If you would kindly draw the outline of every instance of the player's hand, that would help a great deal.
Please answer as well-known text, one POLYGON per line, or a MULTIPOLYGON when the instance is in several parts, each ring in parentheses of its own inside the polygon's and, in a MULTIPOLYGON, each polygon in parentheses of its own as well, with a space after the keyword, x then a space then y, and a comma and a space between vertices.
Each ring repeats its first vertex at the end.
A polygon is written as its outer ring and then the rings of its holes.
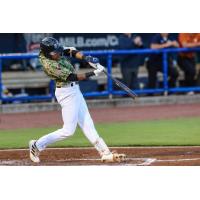
POLYGON ((92 63, 95 64, 99 63, 99 59, 95 57, 90 56, 86 56, 85 59, 88 63, 92 63))
POLYGON ((94 70, 95 75, 97 76, 105 70, 105 68, 101 65, 96 65, 96 70, 94 70))

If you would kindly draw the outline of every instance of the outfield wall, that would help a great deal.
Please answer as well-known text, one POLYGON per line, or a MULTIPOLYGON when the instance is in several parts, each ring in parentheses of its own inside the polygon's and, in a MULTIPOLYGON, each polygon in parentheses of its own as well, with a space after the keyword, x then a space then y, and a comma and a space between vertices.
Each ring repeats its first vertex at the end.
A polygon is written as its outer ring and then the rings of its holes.
MULTIPOLYGON (((181 95, 160 96, 156 97, 141 97, 134 101, 130 98, 108 99, 103 99, 87 100, 88 107, 91 108, 96 108, 117 107, 126 107, 152 105, 166 105, 175 104, 200 103, 200 94, 191 96, 181 95)), ((0 113, 12 113, 25 112, 29 112, 48 111, 59 110, 60 108, 59 104, 55 102, 44 102, 46 103, 42 103, 12 104, 6 104, 0 105, 0 113)))

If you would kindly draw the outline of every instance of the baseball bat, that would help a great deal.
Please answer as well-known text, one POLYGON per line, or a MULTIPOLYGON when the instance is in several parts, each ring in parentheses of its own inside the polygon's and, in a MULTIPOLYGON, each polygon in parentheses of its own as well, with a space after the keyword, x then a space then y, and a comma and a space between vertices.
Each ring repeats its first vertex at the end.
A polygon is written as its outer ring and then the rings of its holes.
MULTIPOLYGON (((104 73, 110 78, 111 78, 114 83, 120 88, 126 92, 127 92, 127 94, 135 100, 137 98, 137 94, 123 83, 115 78, 109 73, 105 70, 104 69, 104 73)), ((95 65, 99 65, 101 64, 97 64, 89 63, 92 67, 96 69, 98 67, 95 65)))

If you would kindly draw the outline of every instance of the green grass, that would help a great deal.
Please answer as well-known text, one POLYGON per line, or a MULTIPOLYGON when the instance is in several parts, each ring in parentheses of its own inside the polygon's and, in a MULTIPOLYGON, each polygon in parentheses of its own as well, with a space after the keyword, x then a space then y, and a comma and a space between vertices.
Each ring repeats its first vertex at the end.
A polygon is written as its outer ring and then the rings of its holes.
MULTIPOLYGON (((200 118, 188 118, 184 119, 164 120, 159 120, 140 122, 133 122, 105 124, 96 124, 96 127, 100 135, 105 139, 106 143, 110 146, 150 146, 173 145, 200 145, 200 118)), ((49 128, 41 128, 23 129, 0 131, 0 148, 27 148, 28 141, 31 139, 36 139, 50 132, 55 131, 58 127, 53 127, 49 128)), ((87 146, 91 146, 88 141, 82 133, 80 129, 78 128, 74 136, 66 140, 57 143, 52 146, 58 147, 87 146)))

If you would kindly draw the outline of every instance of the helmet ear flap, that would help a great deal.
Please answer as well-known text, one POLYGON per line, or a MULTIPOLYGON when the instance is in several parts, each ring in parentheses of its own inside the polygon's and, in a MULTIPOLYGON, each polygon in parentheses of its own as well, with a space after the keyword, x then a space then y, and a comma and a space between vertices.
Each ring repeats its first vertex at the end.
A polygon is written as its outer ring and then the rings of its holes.
POLYGON ((43 52, 44 56, 47 58, 51 59, 51 56, 49 52, 43 52))

